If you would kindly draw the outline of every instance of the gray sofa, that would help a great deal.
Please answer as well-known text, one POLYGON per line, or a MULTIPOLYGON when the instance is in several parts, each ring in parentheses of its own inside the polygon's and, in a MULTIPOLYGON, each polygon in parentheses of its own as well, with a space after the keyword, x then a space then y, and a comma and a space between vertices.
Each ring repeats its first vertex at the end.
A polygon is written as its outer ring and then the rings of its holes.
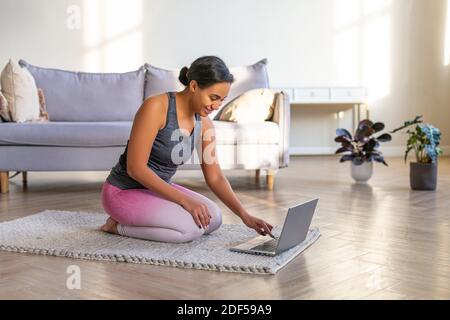
MULTIPOLYGON (((22 123, 0 122, 0 183, 1 193, 7 193, 10 176, 10 172, 22 172, 25 183, 27 171, 109 171, 116 163, 128 140, 135 113, 147 97, 167 91, 179 91, 184 88, 178 80, 178 70, 170 70, 159 68, 146 64, 135 71, 124 73, 87 73, 37 67, 20 59, 19 64, 30 71, 35 79, 37 87, 42 88, 45 94, 47 111, 50 118, 50 122, 28 122, 22 123)), ((273 188, 275 174, 279 168, 287 167, 289 163, 288 147, 289 143, 289 96, 283 92, 274 92, 275 106, 272 120, 258 123, 241 124, 214 120, 215 114, 211 114, 216 130, 217 154, 222 169, 235 169, 256 170, 256 177, 258 180, 261 168, 267 172, 267 184, 269 189, 273 188)), ((230 68, 236 79, 223 106, 246 91, 257 88, 269 88, 267 69, 267 60, 263 59, 250 66, 230 68)), ((179 170, 200 170, 200 164, 188 162, 180 166, 179 170)))

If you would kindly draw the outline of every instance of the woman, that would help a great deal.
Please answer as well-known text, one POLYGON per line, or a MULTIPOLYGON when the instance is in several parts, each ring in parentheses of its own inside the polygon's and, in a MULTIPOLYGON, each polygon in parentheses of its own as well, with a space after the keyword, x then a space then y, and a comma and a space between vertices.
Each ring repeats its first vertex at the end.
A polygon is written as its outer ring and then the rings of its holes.
POLYGON ((169 92, 147 98, 136 113, 127 145, 117 164, 112 168, 102 188, 102 203, 105 210, 110 216, 101 228, 102 231, 131 237, 157 241, 178 243, 191 241, 218 229, 222 222, 221 210, 213 201, 198 193, 171 182, 178 165, 185 163, 192 153, 196 139, 201 138, 201 159, 200 163, 207 185, 247 226, 254 229, 261 235, 271 235, 272 226, 261 219, 251 215, 245 210, 233 191, 216 160, 214 132, 213 124, 208 116, 213 110, 217 110, 227 95, 234 78, 225 64, 220 58, 213 56, 203 56, 194 61, 189 68, 183 67, 180 72, 179 79, 186 87, 182 92, 169 92))

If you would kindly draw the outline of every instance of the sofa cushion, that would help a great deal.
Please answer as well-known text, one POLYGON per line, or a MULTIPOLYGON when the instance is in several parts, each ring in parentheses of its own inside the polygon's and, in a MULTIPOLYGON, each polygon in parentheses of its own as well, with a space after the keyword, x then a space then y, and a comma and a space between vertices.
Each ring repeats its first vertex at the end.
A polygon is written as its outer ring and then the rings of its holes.
MULTIPOLYGON (((0 123, 0 145, 23 145, 56 146, 83 147, 98 147, 125 146, 130 135, 132 125, 132 121, 84 122, 58 122, 53 121, 49 122, 0 123)), ((279 129, 276 123, 269 121, 257 123, 239 124, 239 123, 220 121, 213 121, 215 127, 217 144, 278 144, 279 140, 279 129)))
POLYGON ((1 73, 1 81, 2 93, 8 102, 7 107, 7 112, 1 111, 6 121, 22 122, 35 120, 39 119, 39 102, 38 93, 35 81, 32 75, 27 69, 21 67, 17 62, 17 61, 11 58, 4 68, 1 73), (9 117, 5 117, 9 114, 9 117))
POLYGON ((279 128, 277 124, 271 121, 267 121, 241 124, 233 122, 213 120, 216 134, 216 144, 279 144, 279 128))
POLYGON ((128 139, 131 131, 132 121, 90 122, 59 122, 49 121, 51 122, 0 123, 0 145, 29 145, 52 146, 89 147, 98 147, 121 146, 126 145, 128 139))
POLYGON ((143 66, 135 71, 123 73, 94 73, 67 71, 58 69, 45 68, 34 66, 21 59, 18 63, 29 70, 33 76, 38 87, 43 89, 45 95, 47 111, 51 121, 132 121, 136 112, 142 104, 145 78, 145 70, 143 66))
MULTIPOLYGON (((252 89, 263 88, 269 88, 269 82, 267 68, 267 59, 263 59, 249 66, 230 67, 229 70, 234 75, 235 80, 231 86, 229 94, 222 104, 223 107, 229 102, 243 93, 252 89)), ((169 91, 180 91, 184 89, 184 87, 178 79, 180 69, 166 69, 158 68, 146 63, 145 66, 147 70, 145 90, 144 97, 146 98, 153 95, 169 91)), ((210 113, 209 118, 214 119, 219 110, 217 110, 210 113)))
POLYGON ((179 72, 181 70, 175 69, 167 69, 159 68, 155 66, 145 63, 146 73, 146 80, 144 97, 145 99, 152 96, 171 91, 180 91, 184 89, 184 85, 178 80, 179 72))
POLYGON ((248 91, 237 97, 221 109, 215 119, 222 121, 229 121, 241 123, 260 122, 271 119, 274 111, 274 108, 276 91, 268 88, 263 88, 261 89, 255 89, 248 91))

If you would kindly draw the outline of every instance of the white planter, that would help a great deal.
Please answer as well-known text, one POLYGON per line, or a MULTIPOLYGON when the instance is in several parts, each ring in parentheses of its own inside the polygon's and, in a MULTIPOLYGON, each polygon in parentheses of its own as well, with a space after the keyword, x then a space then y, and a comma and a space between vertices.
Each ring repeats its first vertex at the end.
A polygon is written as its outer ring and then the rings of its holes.
POLYGON ((358 183, 367 183, 367 182, 371 177, 373 173, 373 162, 364 162, 360 165, 356 165, 351 162, 351 174, 353 179, 358 183))

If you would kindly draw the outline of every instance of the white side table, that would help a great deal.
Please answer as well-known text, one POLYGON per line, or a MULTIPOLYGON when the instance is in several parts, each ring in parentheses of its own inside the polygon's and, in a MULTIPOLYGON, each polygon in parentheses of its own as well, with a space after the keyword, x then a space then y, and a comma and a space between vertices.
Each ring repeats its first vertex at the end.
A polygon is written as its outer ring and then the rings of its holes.
POLYGON ((352 128, 354 133, 358 124, 361 120, 361 114, 363 113, 366 119, 369 119, 369 107, 367 101, 367 89, 364 87, 273 87, 270 89, 286 92, 289 96, 291 105, 294 104, 309 104, 326 105, 330 104, 349 105, 352 109, 352 128))

